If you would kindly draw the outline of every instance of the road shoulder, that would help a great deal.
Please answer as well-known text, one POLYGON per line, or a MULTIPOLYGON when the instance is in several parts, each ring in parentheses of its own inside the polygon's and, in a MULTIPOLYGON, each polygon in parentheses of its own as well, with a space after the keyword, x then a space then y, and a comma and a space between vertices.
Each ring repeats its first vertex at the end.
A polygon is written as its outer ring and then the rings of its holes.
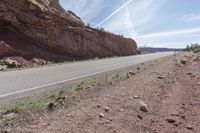
POLYGON ((82 86, 79 85, 78 92, 68 96, 64 99, 57 102, 55 108, 50 109, 37 109, 30 111, 25 111, 13 114, 13 116, 9 116, 10 113, 2 117, 13 117, 10 121, 5 121, 5 119, 1 119, 0 124, 0 128, 3 130, 8 130, 15 133, 22 132, 101 132, 133 132, 137 133, 150 132, 154 133, 182 131, 183 132, 196 132, 200 130, 199 121, 200 114, 198 113, 199 107, 199 88, 198 83, 200 76, 198 69, 200 67, 200 63, 193 61, 192 55, 182 57, 175 57, 171 56, 166 58, 149 63, 141 64, 135 68, 130 68, 122 73, 113 74, 111 77, 117 80, 108 80, 108 76, 105 82, 96 82, 98 84, 82 90, 82 86), (141 101, 147 105, 148 111, 141 111, 141 101), (180 62, 182 58, 186 58, 187 64, 181 64, 180 62))

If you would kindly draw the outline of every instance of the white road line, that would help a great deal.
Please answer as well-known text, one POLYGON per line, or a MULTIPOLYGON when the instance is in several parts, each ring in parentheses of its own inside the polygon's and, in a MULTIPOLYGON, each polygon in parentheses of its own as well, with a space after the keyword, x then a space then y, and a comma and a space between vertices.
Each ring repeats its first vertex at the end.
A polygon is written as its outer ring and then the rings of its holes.
MULTIPOLYGON (((114 67, 114 68, 98 72, 96 72, 88 74, 73 78, 60 81, 51 83, 49 84, 47 84, 35 87, 23 90, 10 93, 2 95, 0 95, 0 98, 4 98, 5 97, 14 95, 26 92, 35 90, 46 87, 54 85, 63 83, 67 82, 72 81, 83 78, 96 75, 99 74, 104 73, 115 70, 131 66, 136 65, 133 63, 131 64, 127 63, 123 65, 118 67, 114 67)), ((160 57, 161 58, 165 57, 170 55, 171 54, 160 57)), ((141 62, 139 63, 135 63, 138 64, 143 63, 141 62)), ((157 59, 152 59, 155 60, 160 58, 155 58, 157 59)), ((151 61, 150 59, 149 61, 151 61)), ((144 62, 146 62, 145 60, 144 62)))
POLYGON ((126 67, 132 66, 134 64, 128 64, 130 65, 125 65, 118 67, 102 71, 89 74, 84 75, 77 77, 69 79, 56 82, 55 82, 48 84, 43 85, 36 87, 31 88, 24 90, 14 92, 2 95, 0 95, 0 98, 4 98, 5 97, 14 95, 26 92, 35 90, 46 87, 54 85, 63 83, 76 80, 79 79, 91 76, 103 73, 115 70, 126 67))

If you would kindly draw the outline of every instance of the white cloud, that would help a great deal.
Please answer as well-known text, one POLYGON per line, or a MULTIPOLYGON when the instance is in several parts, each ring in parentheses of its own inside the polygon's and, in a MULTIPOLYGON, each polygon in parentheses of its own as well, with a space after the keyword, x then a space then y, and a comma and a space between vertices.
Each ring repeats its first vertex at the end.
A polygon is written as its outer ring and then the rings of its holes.
POLYGON ((92 19, 98 16, 103 8, 104 8, 105 4, 105 0, 78 0, 78 2, 76 2, 72 0, 60 0, 60 2, 62 5, 66 10, 70 10, 74 12, 79 16, 81 17, 83 21, 88 22, 92 19))
POLYGON ((106 18, 97 24, 96 27, 99 27, 100 26, 107 21, 113 16, 116 14, 129 4, 134 0, 128 0, 126 3, 121 6, 116 10, 112 13, 106 18))
POLYGON ((190 29, 178 30, 173 31, 161 32, 153 33, 145 35, 140 36, 140 37, 145 38, 158 37, 167 36, 171 36, 180 35, 194 33, 200 32, 200 28, 192 28, 194 29, 190 29))
POLYGON ((189 43, 191 43, 200 42, 200 28, 193 28, 195 29, 190 29, 178 30, 172 31, 160 32, 148 34, 139 36, 137 36, 133 37, 137 40, 138 44, 143 44, 141 45, 148 44, 157 46, 172 47, 183 47, 189 43))
POLYGON ((190 22, 199 21, 200 19, 200 14, 196 14, 193 13, 185 15, 181 18, 183 18, 185 22, 190 22))
POLYGON ((138 34, 140 30, 144 28, 149 29, 147 28, 151 26, 151 24, 148 24, 148 21, 154 18, 157 12, 162 6, 165 2, 167 0, 159 0, 161 1, 153 0, 136 0, 132 1, 115 14, 114 15, 110 15, 109 19, 106 18, 106 22, 102 24, 102 26, 112 32, 120 34, 123 34, 128 37, 133 37, 133 36, 138 34))

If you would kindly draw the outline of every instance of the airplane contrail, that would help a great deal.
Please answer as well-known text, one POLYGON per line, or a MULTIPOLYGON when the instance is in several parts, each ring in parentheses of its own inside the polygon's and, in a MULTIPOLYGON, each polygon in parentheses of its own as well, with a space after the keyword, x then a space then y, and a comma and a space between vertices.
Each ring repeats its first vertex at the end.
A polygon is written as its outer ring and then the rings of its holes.
POLYGON ((98 27, 104 23, 114 15, 124 8, 126 6, 134 0, 130 0, 116 10, 106 18, 95 26, 96 27, 98 27))

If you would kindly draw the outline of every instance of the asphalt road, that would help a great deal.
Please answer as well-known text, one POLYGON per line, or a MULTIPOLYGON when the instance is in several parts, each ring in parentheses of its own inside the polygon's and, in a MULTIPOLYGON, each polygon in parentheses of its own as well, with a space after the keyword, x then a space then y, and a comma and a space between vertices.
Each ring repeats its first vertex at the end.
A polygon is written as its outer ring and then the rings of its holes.
POLYGON ((5 98, 9 96, 13 96, 17 94, 21 94, 26 92, 36 91, 42 88, 57 84, 66 82, 94 75, 110 71, 117 69, 134 65, 142 63, 160 58, 168 56, 173 54, 173 52, 166 52, 162 53, 156 53, 143 55, 133 56, 114 58, 100 60, 90 61, 79 62, 75 63, 58 65, 35 68, 21 70, 2 72, 0 72, 0 98, 5 98))

